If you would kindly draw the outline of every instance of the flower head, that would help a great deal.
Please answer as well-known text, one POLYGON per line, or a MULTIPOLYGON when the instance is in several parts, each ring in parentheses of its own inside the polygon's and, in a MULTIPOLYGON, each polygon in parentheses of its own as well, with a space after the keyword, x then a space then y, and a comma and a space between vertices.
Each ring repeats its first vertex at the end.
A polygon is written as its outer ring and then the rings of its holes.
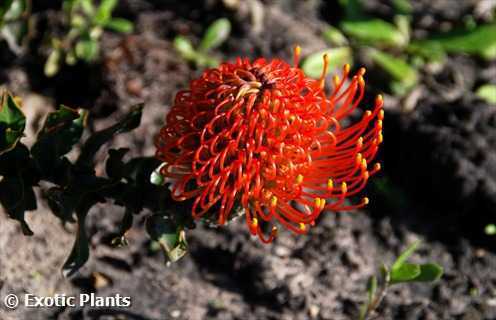
POLYGON ((235 208, 241 206, 244 210, 247 225, 252 234, 257 234, 263 242, 271 242, 278 232, 275 225, 267 236, 260 225, 277 223, 296 233, 306 233, 323 210, 333 211, 348 210, 364 206, 368 203, 367 197, 354 205, 346 205, 346 199, 363 189, 371 175, 381 169, 379 163, 371 164, 382 141, 383 102, 381 96, 376 97, 374 109, 363 112, 360 119, 351 125, 344 121, 357 107, 364 93, 363 67, 349 81, 350 66, 344 65, 342 77, 334 76, 332 93, 328 96, 323 88, 329 59, 324 55, 324 68, 321 78, 316 80, 307 77, 298 66, 300 48, 295 47, 294 67, 278 59, 268 60, 260 58, 252 62, 239 58, 233 63, 225 63, 216 68, 207 70, 197 79, 192 81, 189 89, 179 92, 156 141, 156 156, 164 162, 161 173, 173 180, 172 197, 176 200, 194 199, 192 214, 195 219, 207 215, 215 218, 220 226, 228 220, 235 208))

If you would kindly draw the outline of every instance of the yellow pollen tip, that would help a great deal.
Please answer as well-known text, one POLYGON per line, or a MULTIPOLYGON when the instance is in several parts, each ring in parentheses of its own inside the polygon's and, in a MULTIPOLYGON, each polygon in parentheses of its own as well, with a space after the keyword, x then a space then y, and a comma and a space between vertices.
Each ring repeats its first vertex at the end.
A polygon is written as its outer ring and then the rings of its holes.
POLYGON ((376 163, 374 166, 374 170, 377 171, 381 170, 381 164, 380 163, 376 163))
POLYGON ((377 120, 377 124, 378 128, 382 128, 383 127, 383 123, 382 120, 377 120))
POLYGON ((361 147, 363 144, 363 137, 359 137, 359 139, 357 141, 357 146, 361 147))
POLYGON ((365 67, 361 67, 358 71, 358 75, 361 76, 362 76, 366 73, 366 69, 365 67))
POLYGON ((363 178, 364 180, 368 180, 370 176, 369 172, 367 171, 366 170, 363 174, 363 178))
POLYGON ((296 178, 296 184, 298 184, 298 185, 302 183, 304 178, 304 176, 300 174, 298 174, 296 178))
POLYGON ((368 197, 364 197, 362 200, 363 205, 368 205, 369 203, 370 202, 368 197))
POLYGON ((294 51, 295 55, 300 55, 301 53, 301 47, 298 45, 297 44, 294 48, 294 51))
POLYGON ((258 227, 258 220, 257 218, 253 218, 252 223, 252 227, 254 228, 258 227))
POLYGON ((338 75, 334 75, 332 79, 333 83, 335 87, 338 87, 340 83, 340 77, 338 75))
POLYGON ((344 68, 344 72, 346 73, 349 73, 350 69, 350 65, 349 64, 345 64, 343 70, 344 68))
POLYGON ((384 116, 384 111, 382 108, 379 112, 378 117, 379 120, 383 120, 384 116))
POLYGON ((325 199, 321 199, 320 205, 320 209, 321 211, 324 210, 326 204, 326 200, 325 199))
POLYGON ((372 113, 370 110, 368 110, 364 112, 364 117, 370 117, 372 113))
POLYGON ((365 86, 365 82, 362 76, 360 75, 358 78, 358 83, 361 87, 365 86))
POLYGON ((320 208, 321 204, 321 199, 317 197, 316 199, 315 197, 314 203, 315 201, 315 206, 316 208, 320 208))
POLYGON ((363 157, 361 164, 362 168, 365 169, 367 168, 367 160, 364 158, 363 157))
POLYGON ((276 196, 272 196, 270 205, 273 207, 275 207, 277 204, 278 198, 276 196))
POLYGON ((383 101, 383 96, 379 94, 378 96, 377 94, 376 100, 378 103, 382 105, 383 101))
POLYGON ((347 186, 346 182, 342 182, 341 186, 341 190, 342 194, 348 193, 347 192, 347 186))
POLYGON ((333 189, 333 181, 332 179, 328 179, 327 185, 327 189, 329 190, 333 189))
POLYGON ((305 231, 306 229, 306 227, 304 223, 299 223, 299 226, 300 230, 305 231))
POLYGON ((383 142, 383 137, 382 133, 379 133, 378 138, 378 142, 379 144, 383 142))
POLYGON ((356 161, 358 165, 359 163, 359 166, 362 162, 363 157, 361 153, 357 153, 356 157, 356 161))

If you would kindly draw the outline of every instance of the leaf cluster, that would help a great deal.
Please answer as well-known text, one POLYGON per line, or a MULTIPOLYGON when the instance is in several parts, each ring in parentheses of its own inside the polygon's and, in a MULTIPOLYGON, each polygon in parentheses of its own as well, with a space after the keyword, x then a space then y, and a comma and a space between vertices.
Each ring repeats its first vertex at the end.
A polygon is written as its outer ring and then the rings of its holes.
POLYGON ((63 267, 63 273, 67 276, 74 274, 88 260, 90 240, 85 227, 85 222, 90 210, 95 204, 110 201, 124 208, 124 215, 114 243, 118 245, 126 245, 126 232, 132 227, 133 217, 146 209, 153 214, 147 219, 147 229, 151 238, 158 241, 171 261, 176 261, 186 252, 186 245, 184 228, 193 223, 184 217, 173 216, 179 210, 170 210, 166 205, 169 201, 169 193, 166 187, 152 184, 150 178, 154 171, 161 163, 154 158, 141 157, 124 160, 129 149, 109 150, 105 165, 105 175, 99 175, 95 169, 96 157, 103 145, 110 141, 114 136, 131 131, 140 125, 143 107, 139 105, 132 108, 128 114, 112 126, 94 133, 86 141, 81 141, 87 123, 88 111, 81 109, 74 109, 62 105, 59 109, 48 114, 36 138, 36 142, 29 148, 21 143, 26 123, 26 118, 17 99, 6 92, 2 95, 0 110, 0 202, 9 217, 18 221, 25 235, 30 236, 33 232, 25 219, 26 211, 36 210, 38 201, 34 190, 39 187, 53 214, 63 223, 77 223, 76 238, 72 250, 63 267), (74 153, 77 145, 81 151, 74 161, 69 160, 68 153, 74 153))
POLYGON ((107 29, 122 33, 128 33, 132 32, 134 27, 132 22, 122 18, 112 17, 112 13, 117 5, 119 0, 102 0, 97 6, 94 0, 63 0, 64 24, 64 34, 60 37, 50 36, 50 53, 45 64, 45 74, 50 77, 56 75, 64 61, 67 65, 73 65, 79 60, 86 62, 93 62, 99 57, 100 47, 100 40, 104 29, 107 29))
MULTIPOLYGON (((472 55, 489 61, 496 58, 496 26, 494 22, 478 25, 473 21, 465 23, 464 27, 447 32, 428 34, 424 39, 414 39, 411 35, 411 25, 413 10, 411 0, 396 0, 392 1, 395 12, 392 22, 365 14, 363 6, 364 0, 338 0, 345 11, 344 18, 335 26, 326 26, 322 32, 322 37, 334 48, 311 54, 302 62, 302 69, 310 76, 319 78, 322 67, 322 54, 327 53, 332 64, 330 68, 347 63, 352 63, 354 55, 359 52, 363 53, 384 75, 388 79, 391 92, 400 96, 406 95, 419 83, 421 70, 426 63, 442 63, 450 53, 472 55)), ((495 93, 493 86, 483 85, 477 91, 478 96, 493 104, 495 93)))

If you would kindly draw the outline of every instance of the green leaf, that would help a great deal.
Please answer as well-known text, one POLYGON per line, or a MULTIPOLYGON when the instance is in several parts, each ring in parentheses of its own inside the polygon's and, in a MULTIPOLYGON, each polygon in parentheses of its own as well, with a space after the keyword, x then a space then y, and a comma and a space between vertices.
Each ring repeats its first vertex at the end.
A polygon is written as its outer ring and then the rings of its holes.
POLYGON ((99 24, 99 25, 103 26, 108 22, 112 15, 112 13, 116 6, 118 2, 118 0, 102 0, 99 7, 97 9, 96 14, 94 18, 95 23, 99 24))
POLYGON ((412 87, 417 84, 418 80, 418 74, 416 69, 409 65, 406 61, 401 58, 396 57, 384 52, 374 49, 369 50, 369 54, 373 61, 391 76, 395 80, 402 83, 407 89, 412 87))
POLYGON ((368 19, 366 20, 346 20, 341 23, 342 30, 349 36, 354 38, 358 41, 366 44, 391 46, 396 47, 405 45, 408 41, 402 33, 392 24, 380 19, 368 19))
POLYGON ((87 62, 91 62, 95 60, 98 56, 99 50, 99 45, 97 41, 92 39, 82 39, 76 43, 75 50, 76 56, 81 59, 87 62))
POLYGON ((0 155, 13 149, 22 137, 25 129, 26 121, 25 115, 23 113, 13 97, 8 92, 4 92, 0 101, 0 155))
POLYGON ((476 95, 490 104, 496 104, 496 85, 492 84, 485 84, 481 86, 476 90, 476 95))
POLYGON ((79 2, 84 13, 89 16, 93 16, 95 12, 95 8, 93 2, 93 0, 80 0, 79 2))
POLYGON ((496 24, 492 24, 482 25, 472 29, 457 30, 447 33, 432 35, 429 39, 415 42, 414 45, 418 48, 437 46, 450 53, 462 53, 479 55, 489 60, 490 59, 496 58, 496 24))
POLYGON ((334 46, 344 46, 348 45, 348 41, 346 37, 342 34, 340 30, 332 26, 328 26, 323 32, 322 35, 325 40, 330 44, 334 46))
POLYGON ((352 64, 352 50, 348 47, 341 47, 339 48, 328 49, 314 53, 306 57, 303 61, 301 67, 306 75, 315 78, 319 78, 322 72, 324 63, 323 58, 324 54, 327 54, 329 59, 329 66, 328 71, 334 70, 341 67, 346 64, 352 64))
POLYGON ((411 281, 418 282, 433 282, 439 279, 440 279, 443 274, 444 270, 443 269, 440 265, 433 263, 426 263, 428 264, 424 264, 420 265, 420 274, 415 278, 411 281))
MULTIPOLYGON (((7 20, 11 21, 20 19, 27 8, 28 6, 26 0, 14 0, 8 8, 8 9, 3 16, 5 20, 7 20)), ((7 5, 8 3, 10 1, 7 1, 7 5)))
POLYGON ((33 157, 36 161, 40 170, 46 176, 52 176, 60 162, 60 158, 70 152, 75 144, 79 142, 83 133, 87 120, 88 112, 82 109, 78 110, 62 105, 57 111, 52 112, 48 115, 42 128, 38 134, 37 140, 31 150, 33 157))
POLYGON ((207 29, 202 39, 198 49, 201 52, 206 52, 215 48, 219 46, 229 37, 231 30, 231 25, 230 21, 226 18, 222 18, 213 22, 207 29))
POLYGON ((490 236, 495 235, 496 235, 496 225, 492 224, 488 224, 488 226, 487 224, 484 230, 485 234, 490 236))
POLYGON ((76 165, 92 166, 95 155, 103 144, 112 139, 114 135, 130 131, 136 128, 140 125, 143 108, 143 104, 139 104, 131 108, 130 112, 116 124, 104 130, 97 132, 90 137, 83 146, 81 153, 77 161, 76 165))
POLYGON ((409 0, 393 0, 393 5, 396 12, 396 13, 406 15, 413 13, 413 7, 409 0))
POLYGON ((3 24, 4 17, 5 15, 12 5, 14 1, 15 0, 6 0, 1 3, 0 6, 0 29, 3 24))
POLYGON ((60 49, 53 49, 49 55, 45 64, 44 68, 44 72, 47 77, 51 77, 58 73, 58 72, 60 68, 60 62, 62 53, 60 49))
POLYGON ((187 251, 187 245, 184 230, 168 218, 158 214, 154 214, 146 219, 146 229, 151 239, 157 241, 171 262, 175 262, 185 255, 187 251))
POLYGON ((179 53, 183 58, 183 59, 191 61, 195 59, 197 54, 190 41, 186 38, 182 36, 177 36, 174 38, 173 45, 174 47, 179 53))
POLYGON ((430 42, 414 42, 410 43, 406 49, 408 53, 410 53, 424 58, 430 61, 441 61, 445 59, 446 53, 440 43, 434 41, 430 42))
POLYGON ((368 300, 368 301, 370 304, 373 300, 376 294, 378 284, 376 276, 371 276, 369 279, 367 286, 368 300))
POLYGON ((86 201, 82 201, 76 211, 78 227, 75 241, 72 249, 70 254, 66 260, 62 268, 62 272, 64 277, 69 277, 75 273, 86 263, 89 258, 89 240, 86 231, 85 224, 87 215, 89 210, 95 203, 89 199, 84 200, 86 201))
POLYGON ((105 27, 120 33, 129 33, 133 32, 134 26, 132 22, 126 19, 120 18, 111 18, 105 25, 105 27))
POLYGON ((0 182, 0 202, 9 216, 11 218, 16 220, 20 223, 23 234, 29 236, 33 235, 33 233, 25 221, 25 211, 34 210, 37 208, 35 195, 32 187, 24 183, 23 179, 20 177, 4 177, 0 182))
POLYGON ((405 251, 403 251, 393 264, 391 268, 391 273, 396 269, 402 268, 403 263, 404 265, 406 261, 414 252, 417 249, 421 242, 420 240, 413 242, 405 251))
POLYGON ((339 0, 340 4, 344 7, 345 11, 345 15, 347 20, 355 20, 360 19, 364 17, 363 6, 362 1, 360 0, 339 0))
POLYGON ((109 177, 115 179, 119 179, 123 177, 126 173, 125 168, 125 164, 122 160, 123 158, 130 149, 126 148, 121 148, 116 150, 114 149, 109 150, 109 156, 106 162, 106 172, 109 177))
POLYGON ((403 263, 401 265, 397 267, 392 269, 390 275, 391 279, 389 283, 394 284, 410 281, 416 278, 417 277, 421 274, 421 270, 420 265, 417 264, 403 263))

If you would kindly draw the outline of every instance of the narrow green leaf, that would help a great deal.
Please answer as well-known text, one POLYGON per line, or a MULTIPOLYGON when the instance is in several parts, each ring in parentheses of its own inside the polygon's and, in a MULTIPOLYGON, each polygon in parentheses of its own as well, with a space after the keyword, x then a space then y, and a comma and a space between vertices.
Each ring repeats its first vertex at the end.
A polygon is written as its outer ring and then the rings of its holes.
POLYGON ((391 268, 391 273, 396 269, 397 269, 401 268, 404 263, 405 265, 406 260, 413 254, 420 244, 422 242, 419 240, 413 243, 404 251, 403 251, 393 264, 391 268))
POLYGON ((86 263, 89 258, 89 240, 86 231, 85 222, 86 224, 86 218, 89 210, 94 204, 94 202, 88 199, 83 202, 80 205, 76 210, 77 219, 78 227, 75 241, 72 249, 70 254, 66 260, 62 268, 62 272, 64 277, 69 277, 74 274, 86 263))
POLYGON ((428 264, 424 264, 420 265, 420 274, 415 278, 411 281, 418 282, 433 282, 439 279, 440 279, 443 274, 444 270, 443 269, 440 265, 433 263, 426 263, 428 264))
POLYGON ((81 59, 87 62, 91 62, 95 60, 98 56, 99 50, 99 45, 97 41, 92 39, 82 39, 76 43, 75 50, 76 56, 81 59))
POLYGON ((117 32, 124 33, 129 33, 133 32, 134 26, 132 22, 126 19, 120 18, 111 18, 105 25, 105 27, 117 32))
POLYGON ((429 39, 415 42, 414 46, 418 48, 432 47, 437 45, 447 52, 454 53, 462 53, 479 55, 489 60, 490 59, 496 58, 496 24, 481 25, 473 29, 457 30, 447 33, 432 35, 429 39))
MULTIPOLYGON (((20 19, 27 8, 28 4, 27 6, 26 0, 14 0, 11 4, 6 12, 5 11, 4 18, 5 20, 9 20, 11 21, 20 19)), ((9 2, 8 0, 7 3, 9 2)))
POLYGON ((376 294, 378 283, 376 276, 371 276, 369 279, 367 286, 368 300, 368 301, 370 304, 373 300, 376 294))
POLYGON ((323 32, 322 35, 325 40, 330 44, 334 46, 344 46, 348 45, 348 41, 346 37, 342 34, 340 30, 332 26, 328 26, 323 32))
POLYGON ((108 22, 112 15, 112 13, 116 6, 118 2, 118 0, 102 0, 99 7, 97 9, 94 19, 95 22, 100 25, 103 26, 108 22))
POLYGON ((399 14, 408 15, 412 13, 413 13, 413 7, 409 0, 393 0, 393 4, 395 11, 399 14))
POLYGON ((93 0, 80 0, 77 2, 79 2, 84 13, 88 16, 93 16, 95 12, 95 8, 93 2, 93 0))
POLYGON ((496 104, 496 85, 492 84, 485 84, 481 86, 476 90, 476 95, 490 104, 496 104))
POLYGON ((395 80, 401 83, 408 88, 413 86, 417 84, 418 80, 418 73, 416 69, 408 64, 406 61, 401 58, 393 56, 389 54, 375 49, 370 49, 369 54, 374 62, 378 65, 385 71, 395 80))
POLYGON ((6 0, 1 3, 0 6, 0 29, 3 24, 4 17, 7 12, 10 8, 14 0, 6 0))
POLYGON ((174 47, 185 60, 189 60, 190 61, 195 59, 196 57, 196 52, 191 43, 188 39, 182 36, 177 36, 174 38, 173 45, 174 47))
POLYGON ((13 149, 19 141, 23 135, 26 123, 26 119, 24 113, 23 113, 13 97, 8 92, 4 92, 0 101, 0 155, 13 149))
POLYGON ((222 18, 213 22, 207 29, 204 35, 198 48, 200 52, 206 52, 215 48, 219 46, 228 38, 231 31, 231 25, 230 21, 226 18, 222 18))
POLYGON ((380 19, 367 19, 365 20, 346 20, 341 23, 342 30, 349 36, 354 38, 358 41, 363 43, 375 45, 375 46, 379 45, 394 46, 394 47, 403 46, 407 43, 407 40, 403 34, 392 24, 380 19))
POLYGON ((306 57, 303 61, 301 66, 306 75, 315 78, 319 78, 322 72, 323 68, 323 58, 324 54, 327 54, 329 59, 329 67, 328 71, 331 71, 341 67, 346 64, 352 64, 352 50, 348 47, 341 47, 321 51, 314 53, 306 57))
POLYGON ((62 53, 60 49, 53 49, 49 55, 45 64, 44 68, 44 72, 47 77, 51 77, 57 74, 59 70, 60 66, 61 55, 62 53))
POLYGON ((390 283, 395 284, 409 281, 414 279, 420 275, 421 274, 421 270, 420 265, 417 264, 403 263, 401 265, 391 270, 391 279, 390 283))
POLYGON ((140 104, 133 107, 127 115, 116 124, 104 130, 97 132, 90 137, 83 146, 81 153, 77 161, 76 165, 83 165, 85 166, 92 165, 95 154, 100 148, 104 144, 110 140, 114 135, 130 131, 136 128, 140 125, 143 108, 143 104, 140 104))

